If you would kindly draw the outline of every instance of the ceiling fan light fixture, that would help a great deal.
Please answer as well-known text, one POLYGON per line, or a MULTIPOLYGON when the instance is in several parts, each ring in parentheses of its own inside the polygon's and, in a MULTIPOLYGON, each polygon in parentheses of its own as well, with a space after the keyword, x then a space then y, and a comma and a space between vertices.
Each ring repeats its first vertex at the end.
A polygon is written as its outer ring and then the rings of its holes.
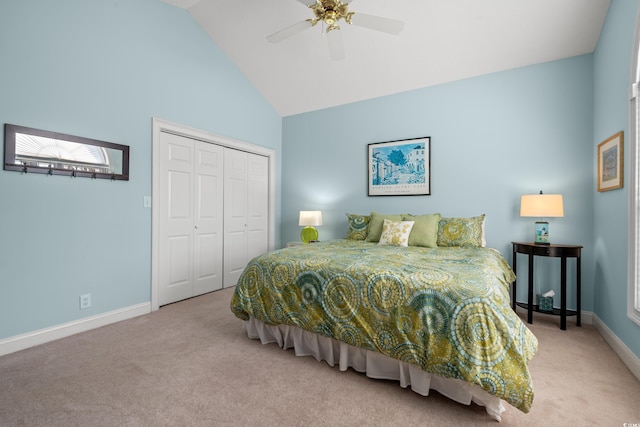
POLYGON ((352 0, 296 0, 313 10, 314 18, 303 21, 285 28, 267 37, 268 42, 277 43, 294 35, 321 22, 323 23, 323 35, 328 35, 330 52, 331 59, 343 59, 345 55, 340 31, 333 30, 340 30, 339 22, 343 20, 348 24, 367 28, 392 34, 398 34, 403 30, 404 26, 403 22, 387 18, 359 13, 349 12, 348 8, 352 0))
POLYGON ((330 10, 325 12, 325 14, 323 18, 324 22, 328 25, 331 26, 336 23, 337 19, 338 20, 336 11, 330 10))
POLYGON ((337 23, 342 19, 349 23, 354 12, 349 12, 348 8, 348 4, 338 0, 317 0, 316 3, 309 6, 314 12, 316 22, 323 21, 328 27, 327 31, 338 29, 337 23))

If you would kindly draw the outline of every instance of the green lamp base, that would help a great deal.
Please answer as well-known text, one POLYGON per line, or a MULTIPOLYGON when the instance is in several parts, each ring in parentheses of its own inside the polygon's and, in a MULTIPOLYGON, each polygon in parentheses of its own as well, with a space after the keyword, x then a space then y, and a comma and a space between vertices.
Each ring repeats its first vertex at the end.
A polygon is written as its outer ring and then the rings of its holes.
POLYGON ((300 234, 301 239, 303 243, 307 244, 311 242, 312 241, 318 240, 318 232, 316 228, 309 226, 305 226, 302 230, 300 234))

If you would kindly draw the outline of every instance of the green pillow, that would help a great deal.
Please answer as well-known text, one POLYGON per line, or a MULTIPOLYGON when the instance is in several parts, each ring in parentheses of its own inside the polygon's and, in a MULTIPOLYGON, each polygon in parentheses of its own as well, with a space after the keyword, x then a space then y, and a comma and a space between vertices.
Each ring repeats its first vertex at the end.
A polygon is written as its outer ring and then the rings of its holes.
POLYGON ((369 227, 368 233, 365 240, 368 242, 379 242, 382 232, 384 219, 388 219, 394 221, 402 221, 402 215, 400 214, 393 215, 381 214, 376 212, 372 212, 369 227))
POLYGON ((371 217, 367 215, 351 214, 347 213, 348 221, 347 239, 352 240, 365 240, 367 235, 370 221, 371 217))
POLYGON ((484 230, 484 225, 485 213, 480 216, 468 218, 441 218, 438 228, 437 245, 443 247, 482 247, 484 238, 483 234, 484 230))
POLYGON ((439 223, 441 216, 440 214, 431 214, 416 216, 406 214, 402 216, 403 221, 413 221, 415 222, 409 237, 409 246, 418 246, 434 248, 437 247, 437 239, 439 223))

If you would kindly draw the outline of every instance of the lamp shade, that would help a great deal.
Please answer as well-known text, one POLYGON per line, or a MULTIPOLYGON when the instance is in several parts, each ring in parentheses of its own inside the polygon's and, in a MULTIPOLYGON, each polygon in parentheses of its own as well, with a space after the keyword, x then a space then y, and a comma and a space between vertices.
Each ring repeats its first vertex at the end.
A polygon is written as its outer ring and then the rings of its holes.
POLYGON ((563 200, 562 194, 541 194, 527 195, 521 196, 520 216, 525 217, 564 217, 563 200))
POLYGON ((299 216, 299 226, 318 226, 322 225, 322 215, 321 211, 300 211, 299 216))

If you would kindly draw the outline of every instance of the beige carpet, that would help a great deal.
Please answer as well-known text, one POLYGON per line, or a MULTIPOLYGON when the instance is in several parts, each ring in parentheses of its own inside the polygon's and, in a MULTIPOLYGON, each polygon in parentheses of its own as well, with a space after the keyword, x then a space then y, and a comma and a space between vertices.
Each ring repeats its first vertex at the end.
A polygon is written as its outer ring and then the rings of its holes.
MULTIPOLYGON (((283 351, 274 344, 264 346, 258 341, 247 339, 240 320, 232 315, 228 307, 233 289, 227 289, 164 307, 157 312, 8 355, 0 357, 0 426, 338 426, 342 425, 401 426, 458 426, 497 425, 481 407, 460 405, 434 393, 427 398, 401 388, 394 382, 373 380, 353 371, 342 372, 310 357, 295 357, 292 350, 283 351)), ((509 405, 501 423, 508 426, 622 426, 626 423, 640 423, 640 384, 592 327, 577 328, 570 322, 567 331, 560 331, 558 317, 537 316, 530 327, 540 340, 539 351, 530 364, 536 393, 532 411, 525 415, 509 405)))

